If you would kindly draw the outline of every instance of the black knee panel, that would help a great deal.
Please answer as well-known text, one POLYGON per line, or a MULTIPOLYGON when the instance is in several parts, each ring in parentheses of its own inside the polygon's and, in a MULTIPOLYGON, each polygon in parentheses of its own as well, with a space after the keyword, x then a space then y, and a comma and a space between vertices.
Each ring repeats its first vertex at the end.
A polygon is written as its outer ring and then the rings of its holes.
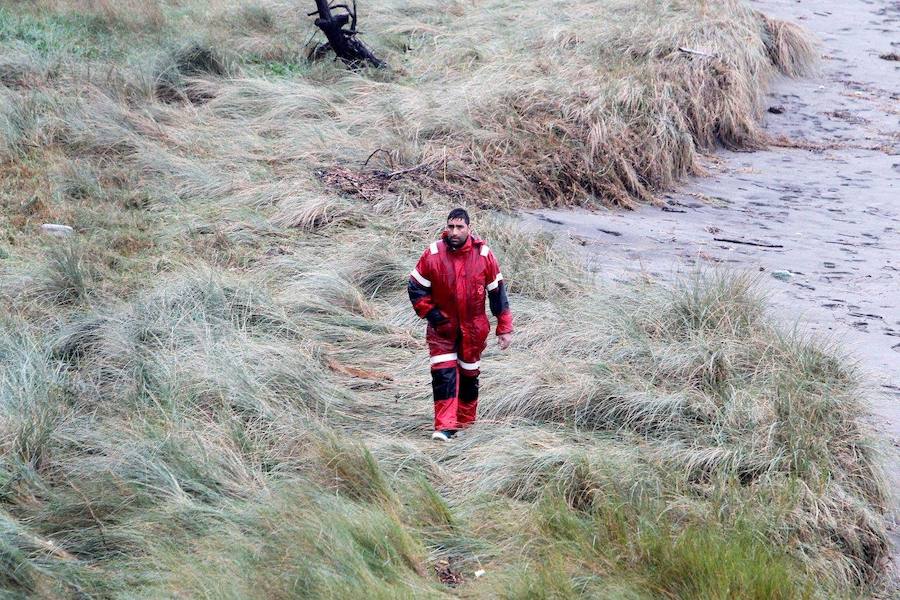
POLYGON ((478 376, 470 377, 471 376, 460 375, 459 396, 459 400, 464 402, 478 400, 479 382, 478 376))
POLYGON ((456 397, 457 389, 457 367, 449 367, 451 368, 436 369, 431 371, 433 392, 435 401, 448 399, 456 397))

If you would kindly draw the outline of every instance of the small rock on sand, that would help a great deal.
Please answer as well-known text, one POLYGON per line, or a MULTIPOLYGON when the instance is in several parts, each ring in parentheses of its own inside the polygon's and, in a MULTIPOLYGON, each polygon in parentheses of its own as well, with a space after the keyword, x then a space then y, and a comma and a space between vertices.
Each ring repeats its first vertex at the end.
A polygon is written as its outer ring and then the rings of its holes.
POLYGON ((777 270, 771 272, 772 277, 782 281, 788 281, 794 274, 787 270, 777 270))

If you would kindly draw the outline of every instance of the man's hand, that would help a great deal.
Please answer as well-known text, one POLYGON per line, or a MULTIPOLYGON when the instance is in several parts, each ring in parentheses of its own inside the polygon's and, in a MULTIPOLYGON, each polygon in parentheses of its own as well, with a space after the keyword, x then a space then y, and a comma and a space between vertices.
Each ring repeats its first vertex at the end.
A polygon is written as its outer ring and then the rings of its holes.
POLYGON ((512 333, 502 334, 498 335, 499 346, 501 350, 505 350, 511 345, 512 341, 512 333))

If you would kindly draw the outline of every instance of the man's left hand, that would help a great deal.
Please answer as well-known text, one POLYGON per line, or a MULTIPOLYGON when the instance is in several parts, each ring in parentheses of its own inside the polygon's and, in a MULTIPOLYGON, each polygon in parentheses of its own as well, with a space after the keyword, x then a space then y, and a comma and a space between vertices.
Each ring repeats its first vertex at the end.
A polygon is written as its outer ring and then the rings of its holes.
POLYGON ((502 334, 498 335, 499 346, 501 350, 505 350, 511 345, 512 341, 512 333, 502 334))

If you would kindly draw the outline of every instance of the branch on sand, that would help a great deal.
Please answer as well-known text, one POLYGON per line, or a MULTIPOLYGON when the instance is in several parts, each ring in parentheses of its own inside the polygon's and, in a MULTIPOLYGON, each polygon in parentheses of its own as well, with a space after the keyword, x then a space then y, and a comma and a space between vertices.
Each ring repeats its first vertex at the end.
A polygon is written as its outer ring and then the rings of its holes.
POLYGON ((775 244, 736 239, 732 238, 718 237, 713 237, 714 241, 722 242, 726 243, 747 245, 759 247, 770 248, 783 248, 783 245, 779 244, 775 244))

